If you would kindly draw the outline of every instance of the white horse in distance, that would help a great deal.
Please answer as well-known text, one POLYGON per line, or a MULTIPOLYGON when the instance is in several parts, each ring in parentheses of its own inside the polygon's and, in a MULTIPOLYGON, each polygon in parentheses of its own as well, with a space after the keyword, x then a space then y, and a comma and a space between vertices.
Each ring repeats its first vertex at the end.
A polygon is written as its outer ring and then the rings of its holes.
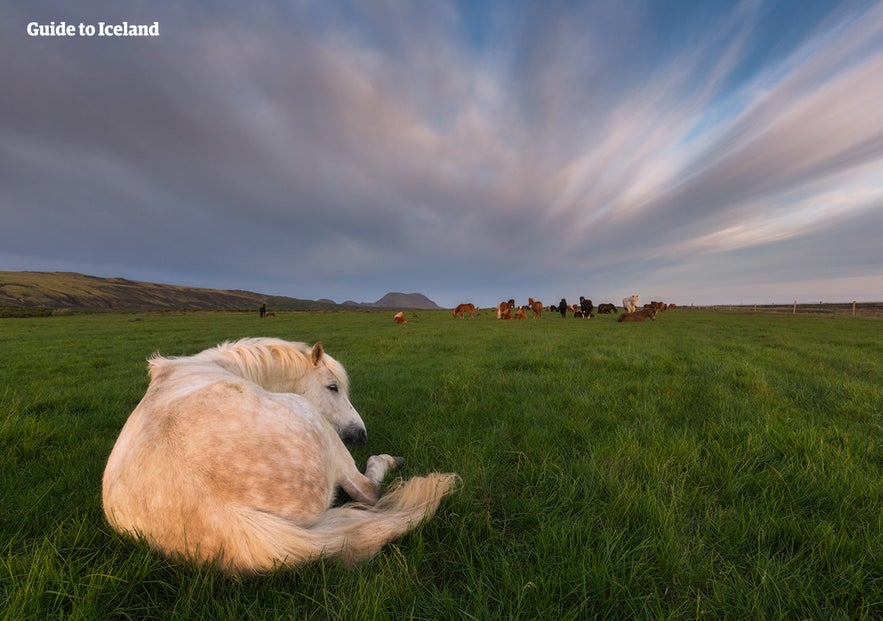
POLYGON ((639 296, 637 294, 625 297, 623 300, 623 307, 625 311, 631 313, 637 311, 638 300, 639 296))
POLYGON ((367 436, 364 423, 348 399, 348 378, 342 365, 324 352, 321 342, 313 346, 262 337, 225 344, 185 358, 151 358, 149 389, 124 426, 108 459, 102 486, 104 515, 115 530, 142 537, 163 555, 214 564, 229 574, 246 574, 302 564, 320 557, 338 559, 346 566, 375 555, 385 543, 405 533, 433 515, 443 497, 455 488, 457 475, 436 473, 397 482, 380 498, 380 485, 385 475, 403 465, 404 460, 384 454, 369 457, 364 475, 359 472, 344 442, 365 443, 367 436), (353 501, 331 508, 338 485, 353 501))

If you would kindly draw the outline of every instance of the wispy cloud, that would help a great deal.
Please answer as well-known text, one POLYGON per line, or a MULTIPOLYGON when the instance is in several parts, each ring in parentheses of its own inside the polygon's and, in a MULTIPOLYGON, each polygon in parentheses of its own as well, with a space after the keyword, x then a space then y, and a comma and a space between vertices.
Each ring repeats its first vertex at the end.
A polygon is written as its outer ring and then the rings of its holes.
MULTIPOLYGON (((140 6, 130 16, 114 3, 89 6, 52 3, 0 8, 0 80, 11 87, 0 101, 0 200, 4 205, 0 260, 15 268, 89 269, 175 282, 248 288, 299 296, 374 299, 391 289, 421 290, 448 305, 468 296, 483 304, 514 295, 557 298, 595 292, 615 299, 640 287, 673 292, 708 291, 707 284, 776 254, 789 265, 782 282, 801 291, 820 286, 811 262, 819 246, 865 248, 883 209, 883 5, 779 7, 749 1, 733 7, 644 4, 491 4, 476 24, 477 8, 454 3, 385 3, 221 6, 209 15, 195 5, 140 6), (38 17, 88 22, 97 12, 112 18, 161 20, 160 39, 108 41, 33 39, 23 35, 24 24, 38 17)), ((855 260, 832 264, 830 278, 855 279, 855 260)), ((869 257, 860 269, 866 279, 883 276, 880 258, 869 257)), ((725 295, 751 297, 750 280, 725 295)))

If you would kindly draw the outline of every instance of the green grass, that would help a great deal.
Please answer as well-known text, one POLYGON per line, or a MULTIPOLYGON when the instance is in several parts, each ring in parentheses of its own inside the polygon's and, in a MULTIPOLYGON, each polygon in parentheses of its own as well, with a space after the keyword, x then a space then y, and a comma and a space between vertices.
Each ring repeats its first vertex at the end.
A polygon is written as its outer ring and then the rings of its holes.
POLYGON ((500 322, 486 312, 474 320, 453 320, 447 312, 417 312, 406 326, 392 325, 390 313, 285 314, 262 321, 248 313, 86 315, 0 320, 0 617, 5 618, 463 619, 712 618, 873 619, 883 616, 883 329, 881 320, 677 310, 645 324, 617 324, 614 316, 582 321, 547 315, 540 321, 500 322), (139 543, 111 532, 101 514, 100 485, 104 464, 121 426, 148 386, 145 360, 152 352, 186 356, 227 339, 260 335, 323 343, 346 366, 352 379, 352 400, 368 426, 370 443, 354 452, 361 465, 371 453, 389 452, 407 456, 406 476, 436 470, 460 473, 464 484, 431 521, 350 572, 326 562, 264 577, 230 580, 210 570, 164 560, 139 543))

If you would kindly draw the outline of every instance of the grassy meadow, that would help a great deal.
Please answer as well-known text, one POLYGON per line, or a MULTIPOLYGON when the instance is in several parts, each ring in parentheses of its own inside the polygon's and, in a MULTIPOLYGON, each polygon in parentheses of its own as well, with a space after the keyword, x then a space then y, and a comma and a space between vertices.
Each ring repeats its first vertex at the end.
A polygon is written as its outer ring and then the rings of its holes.
POLYGON ((390 312, 286 313, 261 321, 256 313, 116 314, 0 319, 0 619, 558 619, 876 619, 883 616, 883 319, 675 310, 646 323, 620 325, 612 315, 577 321, 546 313, 541 320, 502 322, 487 310, 474 320, 453 320, 448 312, 410 312, 408 325, 393 325, 390 312), (100 493, 104 464, 122 425, 147 388, 146 358, 153 353, 188 355, 229 339, 258 335, 324 343, 327 351, 346 365, 352 381, 351 399, 368 426, 369 444, 353 451, 360 466, 373 453, 401 454, 408 459, 404 477, 435 470, 458 472, 462 488, 442 504, 436 517, 350 572, 325 562, 267 576, 231 580, 210 570, 162 559, 142 544, 113 533, 102 517, 100 493))

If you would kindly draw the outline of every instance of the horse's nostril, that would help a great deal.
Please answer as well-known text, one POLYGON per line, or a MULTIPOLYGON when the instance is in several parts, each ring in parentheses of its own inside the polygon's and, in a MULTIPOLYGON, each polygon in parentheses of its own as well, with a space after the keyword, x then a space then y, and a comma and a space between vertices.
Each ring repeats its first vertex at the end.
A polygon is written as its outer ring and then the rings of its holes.
POLYGON ((341 434, 341 438, 344 443, 350 445, 364 445, 367 441, 367 431, 362 427, 353 426, 348 428, 341 434))

